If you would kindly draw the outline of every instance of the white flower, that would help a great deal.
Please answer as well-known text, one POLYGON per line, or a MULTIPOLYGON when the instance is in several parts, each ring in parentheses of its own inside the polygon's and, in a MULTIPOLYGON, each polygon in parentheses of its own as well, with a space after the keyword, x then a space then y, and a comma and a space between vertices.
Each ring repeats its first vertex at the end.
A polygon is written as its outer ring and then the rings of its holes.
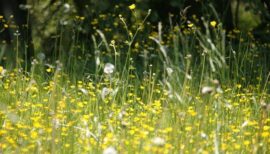
POLYGON ((109 63, 106 63, 104 69, 104 73, 108 74, 112 74, 113 73, 115 68, 113 64, 109 63))
POLYGON ((152 139, 152 143, 157 146, 163 146, 165 144, 165 140, 164 139, 159 137, 156 137, 152 139))
POLYGON ((44 53, 43 52, 39 52, 37 55, 37 57, 40 61, 44 61, 46 57, 44 53))
POLYGON ((62 6, 64 6, 64 12, 66 13, 70 11, 70 5, 67 3, 66 3, 62 6))
POLYGON ((117 152, 115 148, 111 146, 107 148, 103 151, 103 154, 117 154, 117 152))
POLYGON ((221 87, 219 87, 221 86, 217 87, 216 91, 219 93, 223 93, 223 91, 221 87))
POLYGON ((212 87, 204 86, 206 87, 203 87, 201 92, 203 93, 201 94, 208 94, 213 92, 214 90, 214 88, 212 87))
POLYGON ((96 65, 99 66, 100 64, 100 58, 98 56, 96 59, 96 65))
POLYGON ((188 74, 186 74, 186 78, 189 80, 193 79, 192 78, 192 76, 188 74))
POLYGON ((171 76, 172 72, 173 74, 173 69, 169 67, 166 68, 166 69, 168 76, 171 76))
POLYGON ((101 97, 104 101, 105 99, 105 97, 111 93, 111 90, 108 88, 104 87, 101 92, 101 97))
POLYGON ((243 128, 247 126, 249 122, 250 121, 245 121, 242 125, 241 127, 243 128))
POLYGON ((201 134, 202 139, 203 138, 207 138, 207 136, 203 131, 201 134))
POLYGON ((78 89, 84 94, 87 95, 88 93, 88 91, 86 89, 82 88, 78 89))

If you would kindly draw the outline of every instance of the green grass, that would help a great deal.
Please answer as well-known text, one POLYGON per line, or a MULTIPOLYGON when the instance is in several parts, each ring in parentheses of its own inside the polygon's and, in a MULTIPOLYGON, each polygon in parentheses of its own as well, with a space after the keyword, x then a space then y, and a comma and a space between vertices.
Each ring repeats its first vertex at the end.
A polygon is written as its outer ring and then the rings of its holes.
MULTIPOLYGON (((32 64, 31 71, 26 73, 20 66, 12 68, 1 67, 0 92, 0 153, 107 153, 111 150, 111 153, 236 153, 267 153, 270 149, 270 139, 269 96, 269 77, 264 59, 260 59, 260 45, 255 45, 251 38, 237 31, 229 34, 224 32, 220 23, 214 27, 209 25, 209 21, 205 21, 205 30, 200 30, 194 25, 183 29, 177 25, 165 30, 160 24, 157 31, 148 28, 146 22, 149 13, 142 21, 136 21, 135 28, 130 28, 128 23, 121 16, 122 28, 127 33, 125 40, 117 39, 107 40, 107 36, 113 36, 113 32, 98 31, 92 36, 93 48, 84 50, 84 44, 75 41, 70 45, 74 48, 78 46, 80 53, 76 53, 77 50, 70 50, 69 54, 61 52, 59 57, 52 57, 58 61, 49 63, 45 60, 37 58, 32 64), (241 40, 236 44, 234 40, 241 40), (95 53, 89 56, 90 52, 95 53)), ((60 41, 60 45, 56 45, 57 50, 62 51, 66 43, 60 41)), ((60 33, 60 40, 65 39, 64 34, 60 33)), ((62 27, 64 31, 68 31, 62 27)))

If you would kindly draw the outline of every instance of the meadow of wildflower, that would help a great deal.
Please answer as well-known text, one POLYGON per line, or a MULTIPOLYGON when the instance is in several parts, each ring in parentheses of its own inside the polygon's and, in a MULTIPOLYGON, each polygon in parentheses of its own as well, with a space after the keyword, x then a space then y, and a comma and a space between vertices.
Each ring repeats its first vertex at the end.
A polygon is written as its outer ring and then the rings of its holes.
MULTIPOLYGON (((210 20, 202 19, 202 25, 195 22, 166 25, 159 23, 154 24, 148 21, 152 14, 151 9, 142 14, 136 13, 136 3, 125 7, 132 17, 128 17, 125 12, 117 14, 101 14, 91 19, 92 35, 86 37, 82 35, 84 17, 68 14, 69 5, 65 4, 63 11, 67 15, 51 17, 56 19, 47 22, 43 31, 33 30, 33 38, 36 52, 30 63, 26 65, 21 52, 24 48, 16 47, 16 40, 14 48, 1 48, 1 52, 7 50, 13 51, 1 57, 0 76, 0 154, 19 153, 70 153, 137 154, 196 153, 202 154, 213 153, 217 154, 230 153, 250 153, 267 154, 270 150, 270 122, 269 65, 267 50, 270 44, 258 42, 251 32, 243 32, 238 29, 234 29, 229 32, 225 31, 221 22, 216 17, 210 20), (39 35, 44 36, 48 34, 54 34, 51 40, 43 43, 39 35), (52 53, 43 53, 47 48, 52 53)), ((34 18, 37 24, 48 15, 45 13, 38 18, 34 18)), ((16 34, 17 41, 21 36, 16 34)))

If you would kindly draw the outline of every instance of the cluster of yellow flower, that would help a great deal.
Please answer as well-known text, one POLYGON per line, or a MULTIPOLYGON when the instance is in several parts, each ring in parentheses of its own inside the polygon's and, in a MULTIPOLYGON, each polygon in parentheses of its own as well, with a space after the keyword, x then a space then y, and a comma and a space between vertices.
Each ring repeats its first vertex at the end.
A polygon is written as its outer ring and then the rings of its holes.
MULTIPOLYGON (((90 81, 77 81, 76 83, 69 81, 62 85, 59 80, 52 80, 38 83, 35 79, 19 74, 15 72, 6 72, 0 83, 1 98, 0 119, 1 124, 0 135, 0 148, 5 154, 14 152, 27 153, 37 152, 42 153, 51 152, 64 153, 72 151, 76 153, 111 153, 133 153, 137 152, 144 153, 172 153, 181 151, 185 153, 192 153, 198 151, 213 153, 215 144, 220 144, 218 150, 226 152, 240 152, 250 153, 259 148, 270 144, 270 118, 266 116, 266 112, 256 108, 254 101, 261 99, 270 99, 269 95, 260 96, 249 93, 240 93, 246 91, 250 89, 243 89, 239 84, 219 94, 204 94, 212 96, 214 100, 204 96, 196 95, 192 96, 192 89, 186 88, 188 96, 185 100, 184 104, 172 96, 168 95, 168 91, 162 86, 150 78, 140 85, 129 85, 125 88, 116 81, 111 81, 105 78, 98 83, 94 83, 90 81), (215 107, 219 103, 219 110, 215 107)), ((105 73, 113 73, 112 64, 106 64, 105 73)), ((5 69, 0 66, 0 73, 5 69)), ((60 75, 58 78, 64 77, 60 75)))

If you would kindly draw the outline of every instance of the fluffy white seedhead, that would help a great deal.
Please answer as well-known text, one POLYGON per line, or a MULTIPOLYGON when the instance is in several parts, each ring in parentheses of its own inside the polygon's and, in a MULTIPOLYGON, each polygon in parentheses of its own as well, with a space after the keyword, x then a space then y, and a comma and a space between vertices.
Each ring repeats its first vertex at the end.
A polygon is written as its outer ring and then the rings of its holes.
POLYGON ((66 3, 62 6, 64 7, 64 11, 65 13, 69 12, 71 7, 70 8, 70 4, 66 3))
POLYGON ((113 73, 115 68, 113 64, 109 63, 106 63, 104 69, 104 73, 107 74, 112 74, 113 73))
POLYGON ((204 87, 203 87, 201 92, 203 93, 201 94, 208 94, 213 92, 214 90, 214 88, 213 87, 206 86, 204 87))
POLYGON ((43 52, 39 52, 37 55, 38 60, 43 61, 44 61, 46 57, 44 53, 43 52))
POLYGON ((165 140, 163 138, 159 137, 156 137, 152 139, 152 144, 153 144, 157 146, 161 146, 165 145, 165 140))
POLYGON ((115 148, 111 146, 107 148, 103 151, 103 154, 117 154, 117 152, 115 148))

